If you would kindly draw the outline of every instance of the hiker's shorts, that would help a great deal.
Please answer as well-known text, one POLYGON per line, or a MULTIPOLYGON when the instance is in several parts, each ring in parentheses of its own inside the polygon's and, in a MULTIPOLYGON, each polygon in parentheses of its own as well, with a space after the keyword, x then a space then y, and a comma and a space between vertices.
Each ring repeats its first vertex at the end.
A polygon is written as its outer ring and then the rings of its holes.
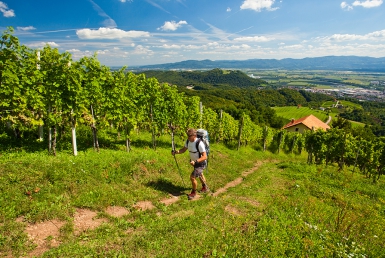
POLYGON ((194 167, 194 171, 191 173, 191 177, 197 178, 201 176, 202 175, 205 168, 205 166, 202 166, 198 167, 194 167))

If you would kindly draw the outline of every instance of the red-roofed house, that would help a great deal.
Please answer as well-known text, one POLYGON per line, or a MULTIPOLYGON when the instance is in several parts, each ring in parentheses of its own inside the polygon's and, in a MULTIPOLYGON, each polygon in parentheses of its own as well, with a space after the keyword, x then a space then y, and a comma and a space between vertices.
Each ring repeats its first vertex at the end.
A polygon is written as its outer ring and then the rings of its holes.
POLYGON ((315 129, 313 130, 321 129, 325 131, 331 128, 330 127, 330 126, 323 122, 313 115, 311 115, 295 120, 293 119, 287 124, 282 128, 290 132, 297 132, 302 133, 307 130, 310 130, 315 129))

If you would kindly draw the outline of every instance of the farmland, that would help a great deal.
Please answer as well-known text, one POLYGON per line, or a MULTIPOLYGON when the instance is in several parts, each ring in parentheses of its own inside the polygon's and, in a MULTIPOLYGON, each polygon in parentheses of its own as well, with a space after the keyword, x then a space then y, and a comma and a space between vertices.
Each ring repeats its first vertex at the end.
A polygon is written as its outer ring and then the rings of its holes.
POLYGON ((348 87, 360 87, 368 89, 374 89, 383 90, 385 87, 385 75, 384 73, 343 71, 299 70, 286 70, 272 69, 270 70, 245 70, 246 73, 252 76, 266 81, 277 86, 292 86, 325 88, 348 87))

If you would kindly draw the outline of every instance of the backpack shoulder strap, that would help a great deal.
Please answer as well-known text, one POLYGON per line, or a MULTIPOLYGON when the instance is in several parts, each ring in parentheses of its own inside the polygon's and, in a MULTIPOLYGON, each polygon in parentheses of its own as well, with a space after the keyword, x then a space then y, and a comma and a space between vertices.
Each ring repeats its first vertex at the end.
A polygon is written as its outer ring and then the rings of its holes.
POLYGON ((199 145, 202 140, 203 139, 199 138, 198 139, 196 142, 196 147, 197 151, 199 154, 199 159, 201 156, 201 152, 199 150, 199 145))

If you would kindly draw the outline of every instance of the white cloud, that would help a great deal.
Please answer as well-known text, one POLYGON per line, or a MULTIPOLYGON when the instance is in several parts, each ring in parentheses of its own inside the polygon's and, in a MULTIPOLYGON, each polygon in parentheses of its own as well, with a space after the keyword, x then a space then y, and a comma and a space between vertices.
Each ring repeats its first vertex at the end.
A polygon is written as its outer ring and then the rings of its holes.
POLYGON ((382 31, 377 31, 369 33, 364 35, 350 34, 333 34, 332 36, 328 37, 320 38, 321 40, 330 41, 334 41, 338 42, 349 41, 359 40, 362 41, 366 40, 371 41, 377 40, 378 41, 385 41, 385 30, 380 30, 382 31))
POLYGON ((10 17, 14 17, 15 15, 14 10, 8 8, 8 7, 4 2, 0 1, 0 12, 2 12, 4 17, 8 18, 10 17))
POLYGON ((101 55, 105 55, 110 53, 110 51, 108 50, 97 50, 96 53, 101 55))
POLYGON ((273 40, 274 40, 274 38, 270 38, 263 36, 256 36, 252 37, 239 37, 234 39, 234 41, 238 41, 253 42, 267 42, 273 40))
POLYGON ((157 48, 162 49, 176 49, 187 50, 191 50, 200 49, 204 47, 205 46, 199 45, 188 45, 180 44, 182 45, 172 44, 164 44, 160 46, 157 46, 157 48))
POLYGON ((328 36, 328 40, 337 41, 341 42, 344 41, 359 40, 363 39, 363 36, 359 35, 351 34, 335 34, 329 37, 328 36))
POLYGON ((77 36, 81 39, 114 39, 133 38, 144 37, 148 37, 151 35, 147 32, 143 31, 126 31, 114 28, 100 28, 97 30, 85 29, 81 29, 76 31, 77 36))
POLYGON ((279 47, 279 49, 284 49, 288 50, 286 49, 293 50, 297 50, 305 48, 303 47, 305 46, 298 44, 294 44, 296 45, 292 45, 279 47))
POLYGON ((35 30, 36 28, 32 26, 27 26, 29 27, 17 27, 17 30, 22 31, 26 31, 35 30))
POLYGON ((42 48, 46 46, 47 45, 51 46, 49 47, 53 47, 55 48, 59 47, 59 44, 58 44, 54 42, 35 42, 37 43, 28 44, 29 47, 34 48, 42 48))
POLYGON ((377 31, 370 33, 369 33, 366 35, 372 39, 376 39, 377 38, 381 39, 385 39, 385 30, 380 30, 382 31, 377 31))
POLYGON ((93 54, 93 52, 87 50, 83 51, 82 51, 78 49, 70 49, 65 52, 67 52, 71 53, 73 59, 79 59, 86 56, 92 56, 93 54))
POLYGON ((151 50, 147 47, 141 46, 143 45, 138 45, 133 52, 131 52, 132 54, 139 55, 153 55, 153 51, 151 50))
POLYGON ((161 27, 157 29, 159 30, 166 31, 174 31, 176 30, 183 25, 185 25, 188 23, 185 21, 180 21, 177 23, 174 21, 166 21, 162 27, 161 25, 161 27))
POLYGON ((67 52, 76 53, 82 52, 78 49, 70 49, 68 50, 67 51, 67 52))
POLYGON ((353 7, 346 2, 342 2, 340 6, 341 6, 342 9, 347 9, 349 11, 353 9, 353 7))
POLYGON ((161 46, 163 47, 161 48, 170 49, 180 49, 183 47, 181 45, 173 44, 171 45, 165 44, 161 46))
POLYGON ((118 0, 123 3, 128 2, 133 2, 133 0, 118 0))
POLYGON ((244 1, 240 7, 240 9, 250 9, 259 12, 263 9, 265 9, 269 11, 274 11, 278 9, 278 7, 274 8, 272 7, 275 1, 276 0, 244 0, 244 1))
POLYGON ((229 12, 231 12, 231 8, 229 6, 226 11, 229 12))
POLYGON ((354 1, 352 5, 355 6, 361 6, 365 8, 369 8, 378 7, 382 5, 383 1, 384 0, 369 0, 361 1, 355 0, 357 1, 354 1))

